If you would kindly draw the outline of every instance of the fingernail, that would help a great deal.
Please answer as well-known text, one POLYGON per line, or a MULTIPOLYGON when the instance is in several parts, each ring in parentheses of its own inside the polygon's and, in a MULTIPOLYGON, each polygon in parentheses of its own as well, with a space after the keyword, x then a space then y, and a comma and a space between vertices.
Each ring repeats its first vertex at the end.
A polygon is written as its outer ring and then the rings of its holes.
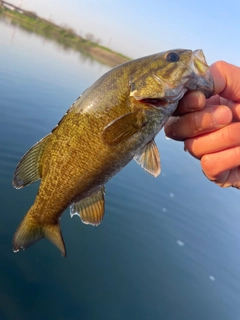
POLYGON ((174 124, 176 124, 179 118, 180 117, 170 117, 167 123, 164 128, 165 133, 165 137, 168 139, 175 139, 173 138, 177 135, 176 134, 174 130, 174 124))
POLYGON ((220 126, 228 124, 232 121, 232 113, 230 109, 228 107, 224 106, 219 106, 214 110, 213 115, 213 119, 215 123, 216 124, 220 126))

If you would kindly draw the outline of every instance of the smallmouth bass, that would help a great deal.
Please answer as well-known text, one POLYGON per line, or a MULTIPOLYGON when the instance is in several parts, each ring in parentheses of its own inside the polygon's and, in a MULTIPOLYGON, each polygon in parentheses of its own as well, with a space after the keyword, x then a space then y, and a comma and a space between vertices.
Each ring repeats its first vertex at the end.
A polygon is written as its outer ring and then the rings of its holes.
POLYGON ((104 217, 104 205, 105 183, 116 174, 133 159, 149 173, 156 177, 160 174, 160 157, 154 138, 161 129, 177 107, 179 101, 188 90, 200 90, 208 98, 212 95, 214 87, 213 80, 201 49, 195 51, 180 49, 176 49, 133 60, 123 64, 109 71, 101 77, 76 100, 52 132, 35 144, 23 157, 17 166, 13 179, 13 186, 18 189, 28 185, 40 179, 41 181, 35 201, 16 230, 13 240, 13 248, 14 252, 27 248, 43 238, 47 238, 58 247, 62 255, 66 257, 66 250, 60 227, 60 218, 64 210, 70 206, 70 216, 77 214, 85 224, 98 225, 104 217))

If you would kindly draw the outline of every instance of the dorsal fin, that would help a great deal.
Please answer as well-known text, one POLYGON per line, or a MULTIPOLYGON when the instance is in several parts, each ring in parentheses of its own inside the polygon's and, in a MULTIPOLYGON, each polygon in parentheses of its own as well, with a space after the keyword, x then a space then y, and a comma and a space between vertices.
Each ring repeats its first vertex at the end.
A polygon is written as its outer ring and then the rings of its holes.
POLYGON ((32 183, 36 181, 41 178, 40 167, 40 161, 44 147, 45 146, 50 135, 51 134, 49 134, 42 139, 27 151, 18 164, 15 171, 13 179, 13 186, 17 189, 19 189, 32 183))
POLYGON ((134 160, 145 170, 149 173, 156 177, 160 174, 161 171, 160 158, 159 152, 156 144, 154 140, 152 140, 136 155, 134 156, 134 160))
POLYGON ((105 205, 104 196, 105 192, 105 188, 103 186, 101 189, 93 193, 89 196, 83 199, 78 202, 72 204, 70 208, 70 214, 72 218, 74 215, 78 215, 81 219, 83 223, 88 224, 95 226, 99 225, 102 220, 104 215, 105 205))

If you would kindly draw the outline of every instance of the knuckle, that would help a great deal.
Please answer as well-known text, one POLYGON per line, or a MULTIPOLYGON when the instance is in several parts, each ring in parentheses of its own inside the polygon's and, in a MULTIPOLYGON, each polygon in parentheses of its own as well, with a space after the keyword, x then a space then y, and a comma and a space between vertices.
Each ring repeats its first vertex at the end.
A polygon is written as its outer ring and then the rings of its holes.
POLYGON ((202 131, 201 117, 200 112, 193 112, 187 115, 186 114, 187 119, 189 135, 189 137, 193 137, 199 135, 202 131))

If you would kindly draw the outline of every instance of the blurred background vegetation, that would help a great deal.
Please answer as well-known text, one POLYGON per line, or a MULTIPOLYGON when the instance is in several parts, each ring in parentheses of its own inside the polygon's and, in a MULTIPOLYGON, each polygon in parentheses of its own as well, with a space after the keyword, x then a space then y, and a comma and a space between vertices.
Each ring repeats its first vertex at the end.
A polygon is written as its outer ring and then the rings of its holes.
POLYGON ((34 33, 55 41, 60 44, 66 49, 70 48, 81 53, 83 55, 85 55, 111 67, 113 67, 129 60, 129 58, 117 52, 110 50, 110 49, 100 45, 101 40, 96 38, 93 34, 87 33, 85 37, 80 36, 71 28, 65 25, 61 26, 57 25, 50 21, 39 17, 36 13, 19 8, 1 0, 0 3, 0 13, 1 17, 9 20, 13 24, 31 33, 34 33))

